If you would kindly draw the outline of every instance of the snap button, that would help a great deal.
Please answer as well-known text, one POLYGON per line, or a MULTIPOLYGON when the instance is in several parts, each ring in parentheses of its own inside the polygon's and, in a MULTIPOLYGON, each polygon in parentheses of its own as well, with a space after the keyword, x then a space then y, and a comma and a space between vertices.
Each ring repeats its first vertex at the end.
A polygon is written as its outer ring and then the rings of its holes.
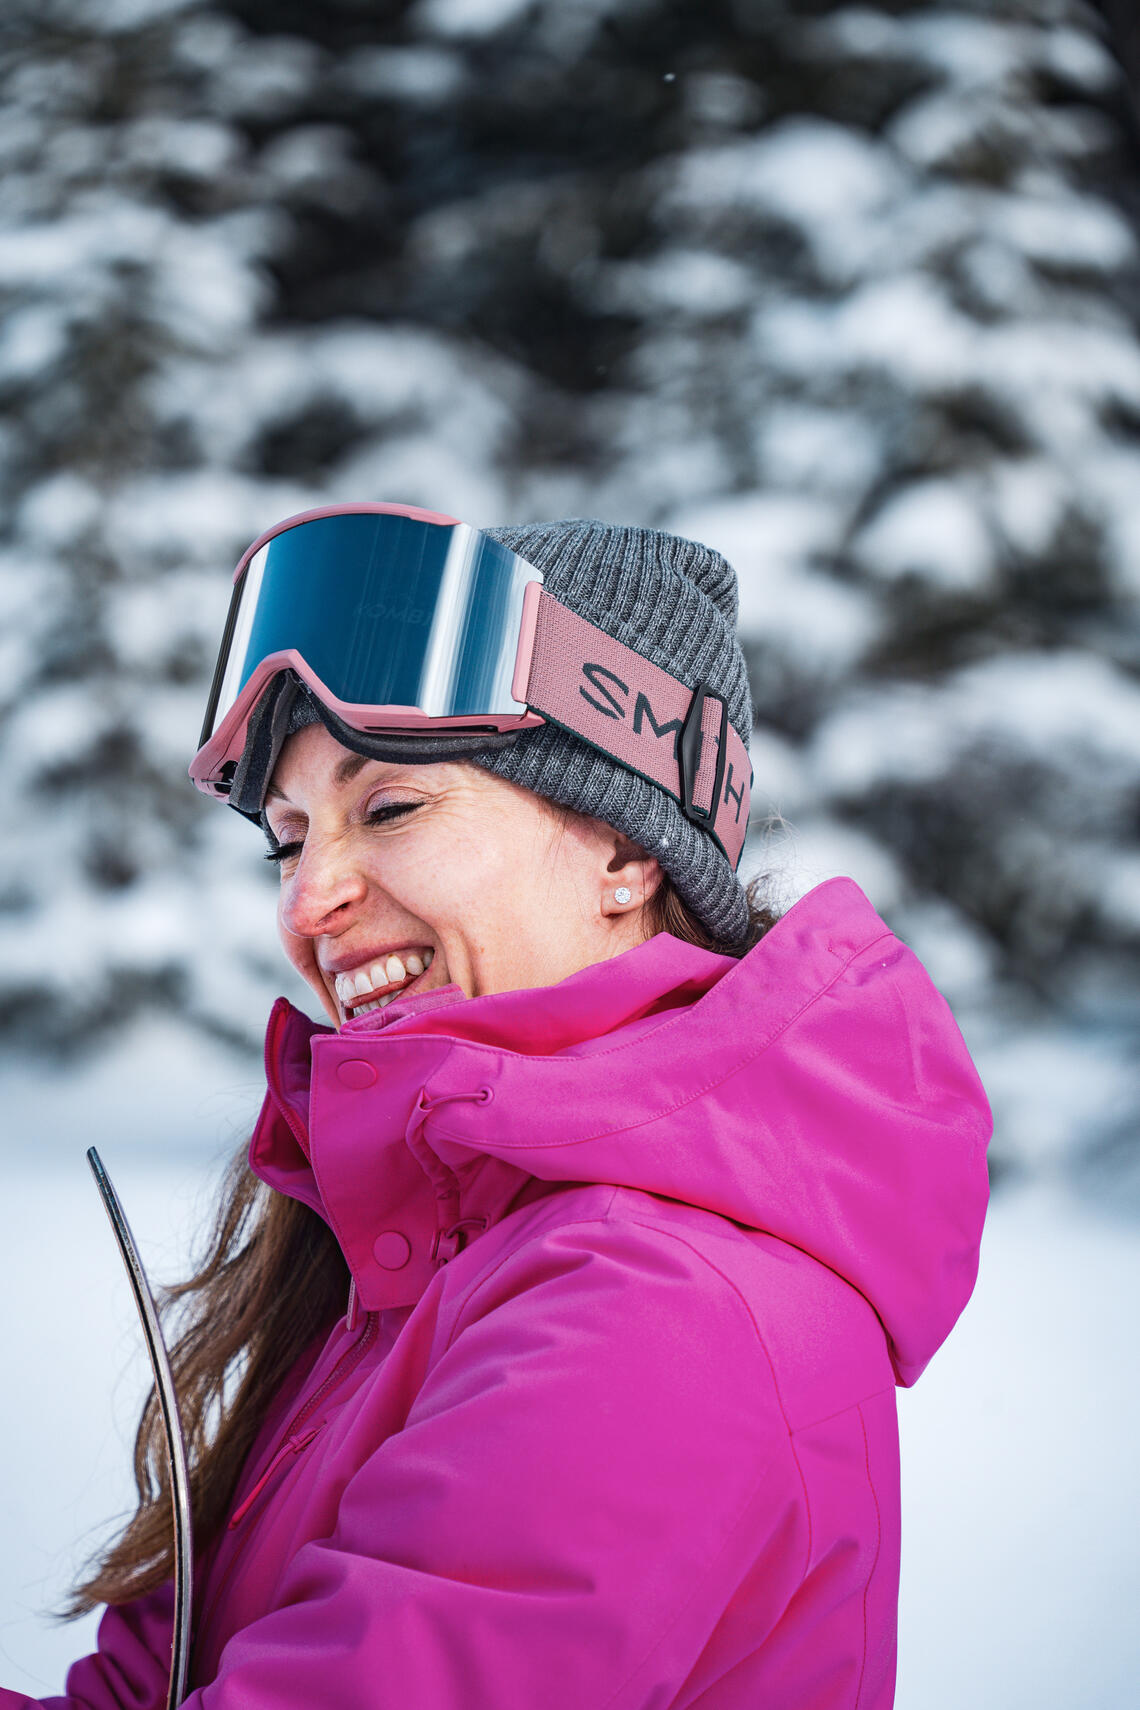
POLYGON ((410 1259, 411 1253, 410 1243, 405 1235, 398 1231, 389 1230, 379 1235, 374 1243, 373 1254, 378 1264, 386 1270, 395 1271, 404 1267, 410 1259))
POLYGON ((339 1064, 336 1071, 338 1080, 347 1087, 353 1090, 362 1090, 372 1085, 377 1079, 376 1069, 369 1063, 359 1059, 350 1059, 339 1064))

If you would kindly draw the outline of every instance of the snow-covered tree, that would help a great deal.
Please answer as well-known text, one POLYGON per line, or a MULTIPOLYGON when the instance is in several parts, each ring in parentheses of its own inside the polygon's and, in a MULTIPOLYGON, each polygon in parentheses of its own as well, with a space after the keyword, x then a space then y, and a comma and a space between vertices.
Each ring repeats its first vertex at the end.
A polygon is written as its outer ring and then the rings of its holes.
POLYGON ((292 207, 304 198, 304 159, 329 157, 305 128, 255 148, 248 125, 286 120, 310 88, 317 52, 301 41, 259 45, 229 19, 192 4, 29 0, 0 19, 4 175, 0 190, 0 389, 6 426, 0 443, 3 773, 11 802, 0 905, 0 1018, 11 1045, 67 1054, 109 1043, 136 1014, 174 1013, 249 1048, 282 972, 273 940, 271 892, 247 826, 203 801, 185 780, 228 594, 225 567, 267 522, 318 500, 329 478, 330 446, 353 456, 336 471, 345 491, 452 492, 459 509, 504 506, 494 467, 520 379, 508 366, 443 334, 346 320, 297 332, 263 326, 276 300, 266 261, 295 241, 292 207))
POLYGON ((581 512, 677 527, 723 548, 738 566, 756 709, 756 825, 744 865, 780 869, 785 899, 824 871, 851 870, 947 990, 992 1092, 1001 1158, 1132 1151, 1140 916, 1140 569, 1140 302, 1124 86, 1099 10, 1072 0, 842 6, 773 0, 419 0, 413 4, 30 0, 0 21, 5 110, 0 208, 3 545, 5 776, 21 801, 0 922, 0 997, 12 1039, 71 1045, 157 1005, 235 1038, 254 1036, 271 980, 267 906, 248 829, 181 785, 225 591, 224 567, 263 524, 324 494, 424 501, 482 522, 581 512))

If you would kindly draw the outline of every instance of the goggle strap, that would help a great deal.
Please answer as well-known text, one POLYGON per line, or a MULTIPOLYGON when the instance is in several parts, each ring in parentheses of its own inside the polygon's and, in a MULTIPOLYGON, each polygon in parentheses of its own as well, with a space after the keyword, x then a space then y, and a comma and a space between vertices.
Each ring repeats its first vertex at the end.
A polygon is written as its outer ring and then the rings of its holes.
POLYGON ((691 690, 661 668, 570 610, 543 589, 540 594, 526 695, 527 704, 672 794, 688 818, 715 837, 735 869, 747 831, 752 774, 747 748, 728 719, 725 701, 703 683, 691 690))
POLYGON ((265 786, 288 733, 290 715, 301 685, 292 672, 281 672, 274 676, 257 701, 247 725, 245 745, 233 775, 227 786, 227 794, 231 805, 244 813, 259 813, 264 798, 265 786))

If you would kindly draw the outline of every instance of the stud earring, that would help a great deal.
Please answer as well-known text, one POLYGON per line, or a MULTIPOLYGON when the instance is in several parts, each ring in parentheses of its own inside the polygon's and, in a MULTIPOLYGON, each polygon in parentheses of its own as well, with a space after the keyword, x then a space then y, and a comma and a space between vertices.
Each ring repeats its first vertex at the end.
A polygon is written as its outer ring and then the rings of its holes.
POLYGON ((632 894, 628 887, 622 886, 615 890, 614 895, 614 900, 623 905, 631 900, 632 894))

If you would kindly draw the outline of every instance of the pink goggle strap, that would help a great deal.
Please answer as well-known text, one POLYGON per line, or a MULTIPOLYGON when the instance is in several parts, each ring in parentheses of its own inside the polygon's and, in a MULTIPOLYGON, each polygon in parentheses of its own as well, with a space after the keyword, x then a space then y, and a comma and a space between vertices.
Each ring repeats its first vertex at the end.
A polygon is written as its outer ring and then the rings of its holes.
POLYGON ((540 598, 526 697, 527 704, 674 795, 692 822, 709 831, 721 845, 733 867, 737 866, 747 830, 752 773, 747 748, 728 719, 724 701, 702 686, 694 690, 559 603, 543 589, 540 598))

